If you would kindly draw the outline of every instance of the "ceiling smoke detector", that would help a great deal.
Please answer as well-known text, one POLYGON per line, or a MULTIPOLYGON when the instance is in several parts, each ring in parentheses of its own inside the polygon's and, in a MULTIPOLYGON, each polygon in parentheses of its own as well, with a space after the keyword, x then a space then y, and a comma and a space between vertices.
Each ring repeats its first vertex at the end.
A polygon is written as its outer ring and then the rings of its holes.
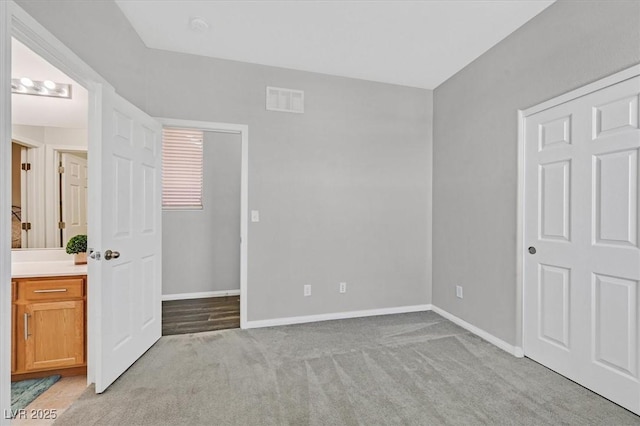
POLYGON ((204 33, 209 30, 209 25, 203 18, 197 17, 195 17, 190 19, 189 25, 190 29, 196 33, 200 33, 198 34, 204 33))

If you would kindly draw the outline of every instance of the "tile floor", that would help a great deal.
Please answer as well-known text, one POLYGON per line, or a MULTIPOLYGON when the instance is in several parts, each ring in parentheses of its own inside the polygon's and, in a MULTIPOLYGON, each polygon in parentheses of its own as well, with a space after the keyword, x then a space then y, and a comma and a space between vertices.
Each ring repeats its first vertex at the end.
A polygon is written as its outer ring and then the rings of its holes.
POLYGON ((26 426, 35 425, 49 425, 54 423, 55 419, 44 419, 32 418, 32 414, 41 413, 51 413, 54 409, 57 418, 74 402, 87 387, 87 380, 86 376, 72 376, 70 377, 63 377, 46 391, 27 406, 26 411, 27 419, 17 419, 12 421, 12 425, 26 426))

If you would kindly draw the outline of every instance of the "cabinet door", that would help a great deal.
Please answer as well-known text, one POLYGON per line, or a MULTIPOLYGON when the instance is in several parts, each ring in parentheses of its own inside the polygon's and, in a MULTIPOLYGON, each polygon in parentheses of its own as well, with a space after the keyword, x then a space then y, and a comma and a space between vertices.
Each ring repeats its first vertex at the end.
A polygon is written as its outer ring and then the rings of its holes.
POLYGON ((38 370, 80 365, 84 364, 84 302, 81 300, 26 304, 24 312, 27 335, 25 341, 25 370, 38 370))

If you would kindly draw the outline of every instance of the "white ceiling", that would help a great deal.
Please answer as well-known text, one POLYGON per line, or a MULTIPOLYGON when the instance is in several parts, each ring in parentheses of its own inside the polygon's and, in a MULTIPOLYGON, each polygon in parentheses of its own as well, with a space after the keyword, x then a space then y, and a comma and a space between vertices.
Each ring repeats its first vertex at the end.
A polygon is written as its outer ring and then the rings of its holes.
POLYGON ((88 116, 88 94, 87 90, 18 41, 13 38, 12 43, 12 78, 28 77, 33 80, 51 80, 57 83, 72 84, 72 99, 65 99, 30 95, 12 94, 12 124, 69 128, 87 128, 88 116))
POLYGON ((436 87, 551 4, 553 0, 346 1, 327 0, 323 1, 225 1, 115 0, 148 47, 207 56, 417 87, 431 89, 436 87), (189 29, 189 20, 194 17, 205 18, 210 29, 201 35, 189 29))

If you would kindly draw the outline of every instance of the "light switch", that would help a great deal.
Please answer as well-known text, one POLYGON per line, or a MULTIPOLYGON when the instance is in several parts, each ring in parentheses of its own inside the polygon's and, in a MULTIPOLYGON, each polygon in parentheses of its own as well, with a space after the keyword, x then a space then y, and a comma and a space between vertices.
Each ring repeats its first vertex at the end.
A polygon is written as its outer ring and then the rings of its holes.
POLYGON ((259 222, 260 218, 259 217, 259 211, 257 210, 252 210, 251 213, 251 222, 259 222))

